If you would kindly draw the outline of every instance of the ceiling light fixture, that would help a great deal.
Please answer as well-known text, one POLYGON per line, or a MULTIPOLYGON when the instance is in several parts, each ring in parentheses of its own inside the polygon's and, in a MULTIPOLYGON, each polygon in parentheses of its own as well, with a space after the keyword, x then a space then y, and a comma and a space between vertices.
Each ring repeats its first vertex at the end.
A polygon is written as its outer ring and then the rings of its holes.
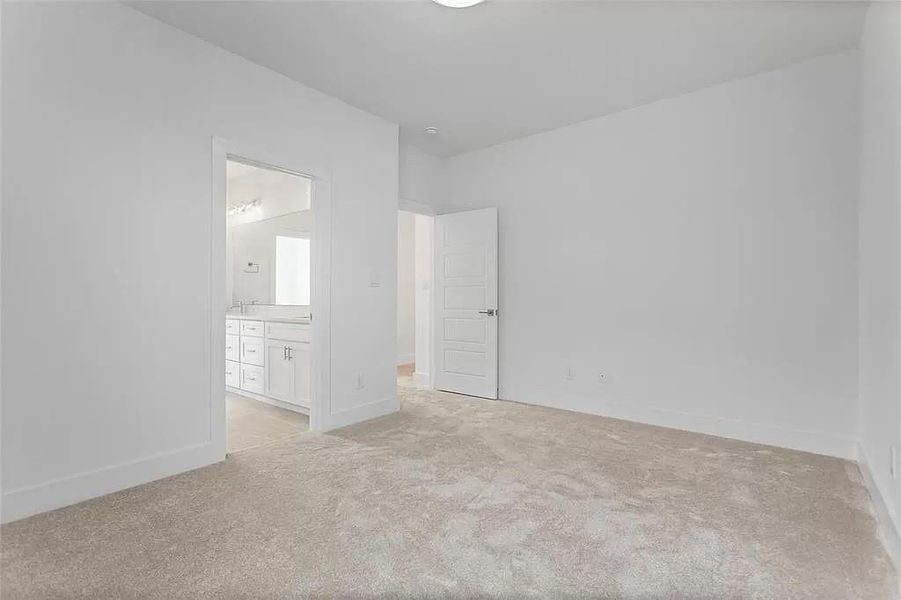
POLYGON ((485 0, 432 0, 435 2, 443 6, 451 8, 466 8, 474 6, 484 1, 485 0))
POLYGON ((436 127, 430 126, 425 128, 425 133, 429 135, 436 135, 438 134, 438 130, 436 127))

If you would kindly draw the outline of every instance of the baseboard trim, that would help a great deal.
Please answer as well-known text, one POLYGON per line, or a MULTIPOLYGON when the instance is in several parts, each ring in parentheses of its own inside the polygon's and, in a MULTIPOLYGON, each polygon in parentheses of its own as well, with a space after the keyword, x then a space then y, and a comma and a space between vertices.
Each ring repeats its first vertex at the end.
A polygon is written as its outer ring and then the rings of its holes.
POLYGON ((880 538, 886 551, 894 565, 897 573, 901 573, 901 538, 895 514, 879 486, 871 468, 868 456, 862 444, 857 442, 857 462, 862 478, 870 496, 880 538))
POLYGON ((644 407, 638 407, 612 402, 604 402, 597 405, 588 406, 576 399, 564 399, 553 404, 537 401, 528 396, 509 399, 517 402, 585 413, 726 438, 853 460, 857 457, 856 440, 826 433, 787 429, 771 425, 644 407))
POLYGON ((417 388, 421 390, 426 390, 433 389, 430 374, 426 372, 415 371, 413 375, 414 377, 414 382, 417 388))
POLYGON ((209 465, 223 460, 225 456, 216 456, 212 443, 205 443, 176 451, 74 475, 31 486, 5 492, 2 496, 2 513, 0 521, 7 523, 41 513, 60 508, 209 465))
POLYGON ((398 355, 397 360, 397 365, 399 366, 403 365, 412 364, 415 362, 415 353, 410 353, 408 354, 398 355))
POLYGON ((400 406, 398 397, 394 394, 393 396, 326 415, 322 429, 322 431, 328 431, 344 427, 372 419, 388 415, 399 411, 400 406))

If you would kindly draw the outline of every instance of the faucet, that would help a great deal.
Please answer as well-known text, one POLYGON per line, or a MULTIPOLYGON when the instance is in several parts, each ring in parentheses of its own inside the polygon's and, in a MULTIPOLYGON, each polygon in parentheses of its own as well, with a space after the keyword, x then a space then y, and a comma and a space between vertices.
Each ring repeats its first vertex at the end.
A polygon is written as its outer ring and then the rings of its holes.
POLYGON ((231 306, 228 308, 232 309, 238 307, 239 309, 239 314, 245 314, 245 304, 243 300, 239 300, 237 303, 233 302, 231 306))

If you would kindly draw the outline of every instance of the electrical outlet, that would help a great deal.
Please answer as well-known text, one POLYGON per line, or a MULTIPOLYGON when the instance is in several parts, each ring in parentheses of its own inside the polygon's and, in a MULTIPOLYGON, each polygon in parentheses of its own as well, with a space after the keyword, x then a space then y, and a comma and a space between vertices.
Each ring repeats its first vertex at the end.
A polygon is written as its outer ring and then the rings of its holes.
POLYGON ((573 380, 575 379, 575 375, 573 369, 570 367, 568 367, 566 373, 565 378, 568 380, 573 380))
POLYGON ((604 384, 608 382, 608 378, 607 374, 603 372, 599 372, 598 375, 598 382, 602 384, 604 384))
POLYGON ((364 375, 365 374, 361 373, 357 375, 356 382, 356 389, 360 390, 364 388, 365 386, 365 380, 364 375))
POLYGON ((892 479, 896 478, 897 471, 896 464, 896 450, 895 446, 890 446, 890 472, 892 479))

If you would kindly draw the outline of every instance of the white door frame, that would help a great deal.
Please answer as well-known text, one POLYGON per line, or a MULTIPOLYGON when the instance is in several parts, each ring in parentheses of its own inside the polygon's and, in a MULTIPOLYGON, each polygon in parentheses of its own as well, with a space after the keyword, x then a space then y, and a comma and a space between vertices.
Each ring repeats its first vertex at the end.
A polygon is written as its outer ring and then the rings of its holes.
POLYGON ((329 171, 294 156, 269 152, 231 140, 212 137, 212 164, 210 310, 211 351, 210 372, 210 437, 214 455, 221 460, 225 458, 226 448, 225 381, 225 312, 229 303, 226 297, 226 242, 227 180, 226 163, 230 156, 310 177, 312 181, 311 193, 314 228, 311 250, 311 308, 313 315, 311 326, 311 373, 310 430, 317 431, 323 429, 330 404, 330 283, 332 206, 331 201, 331 175, 329 171))

